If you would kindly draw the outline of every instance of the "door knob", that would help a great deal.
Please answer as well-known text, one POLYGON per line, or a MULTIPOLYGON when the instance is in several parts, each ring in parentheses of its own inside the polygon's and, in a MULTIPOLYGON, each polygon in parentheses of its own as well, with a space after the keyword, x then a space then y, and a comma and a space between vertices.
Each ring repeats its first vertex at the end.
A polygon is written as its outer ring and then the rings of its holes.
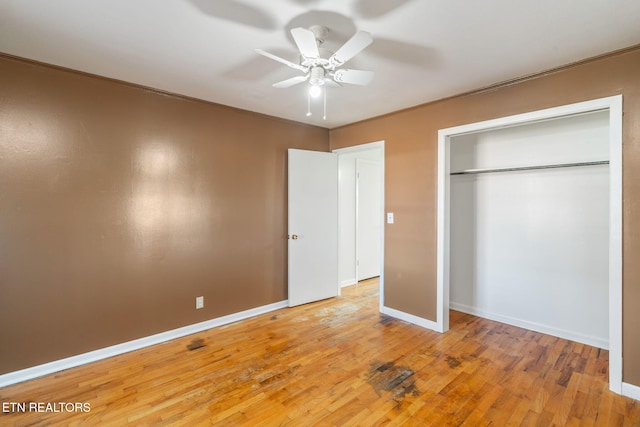
POLYGON ((298 239, 298 235, 294 234, 291 236, 291 239, 296 240, 298 239))

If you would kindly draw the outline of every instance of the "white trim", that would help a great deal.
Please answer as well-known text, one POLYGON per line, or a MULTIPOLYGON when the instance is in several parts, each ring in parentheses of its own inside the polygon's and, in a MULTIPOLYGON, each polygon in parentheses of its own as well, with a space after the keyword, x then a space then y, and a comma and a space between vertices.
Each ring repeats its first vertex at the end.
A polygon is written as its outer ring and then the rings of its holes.
POLYGON ((340 282, 340 286, 341 288, 357 284, 359 282, 354 278, 350 279, 344 280, 340 282))
POLYGON ((622 197, 622 130, 623 104, 622 95, 609 98, 609 107, 610 117, 609 124, 610 152, 609 177, 610 181, 609 220, 609 336, 609 376, 610 390, 617 393, 622 393, 622 377, 623 371, 622 348, 622 309, 623 305, 622 296, 622 240, 623 236, 622 197))
POLYGON ((559 117, 609 109, 610 142, 610 158, 609 171, 610 175, 609 258, 609 384, 611 392, 622 393, 622 208, 622 94, 598 99, 475 123, 438 130, 437 233, 437 318, 435 331, 448 331, 449 289, 449 171, 450 137, 469 133, 552 119, 559 117))
POLYGON ((450 309, 473 315, 495 321, 546 334, 604 349, 608 349, 608 342, 604 339, 592 336, 577 333, 570 331, 552 327, 540 323, 528 321, 487 311, 483 310, 463 304, 451 302, 450 309))
POLYGON ((437 257, 436 255, 437 267, 436 275, 437 283, 437 297, 436 326, 435 330, 442 333, 449 330, 449 317, 448 313, 449 303, 449 230, 449 209, 450 205, 449 194, 449 189, 450 181, 449 177, 450 165, 450 144, 448 144, 448 136, 441 131, 438 131, 438 164, 437 187, 437 257))
POLYGON ((384 258, 385 238, 384 240, 386 223, 385 216, 385 162, 385 141, 383 140, 368 143, 332 150, 333 153, 337 153, 338 155, 379 148, 381 149, 381 177, 382 181, 381 190, 381 213, 383 224, 383 228, 381 234, 380 261, 379 294, 379 311, 383 313, 384 303, 384 258))
POLYGON ((404 312, 394 309, 389 307, 383 306, 380 311, 382 313, 398 319, 404 321, 432 330, 436 330, 436 323, 430 320, 417 316, 404 312))
POLYGON ((384 149, 384 139, 379 141, 351 146, 332 150, 333 153, 340 154, 344 154, 351 153, 379 148, 384 149))
POLYGON ((224 316, 149 336, 100 349, 21 370, 0 375, 0 387, 3 387, 79 366, 165 342, 171 340, 256 316, 288 307, 288 300, 267 305, 224 316))
POLYGON ((623 382, 621 386, 621 394, 627 397, 628 397, 632 398, 636 400, 640 400, 640 387, 627 383, 623 382))
POLYGON ((360 211, 359 206, 360 192, 358 163, 359 159, 357 157, 355 160, 355 238, 354 242, 355 246, 355 273, 356 281, 360 281, 360 269, 359 264, 360 256, 359 250, 360 248, 358 242, 360 230, 359 211, 360 211))

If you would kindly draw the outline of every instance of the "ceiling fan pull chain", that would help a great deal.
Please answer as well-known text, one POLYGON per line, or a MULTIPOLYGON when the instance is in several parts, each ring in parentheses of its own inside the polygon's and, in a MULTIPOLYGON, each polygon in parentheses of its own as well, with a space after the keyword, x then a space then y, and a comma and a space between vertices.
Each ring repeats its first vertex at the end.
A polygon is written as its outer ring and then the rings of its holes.
POLYGON ((323 99, 324 103, 323 116, 323 120, 326 120, 326 113, 327 109, 326 107, 327 95, 327 91, 326 86, 323 91, 323 99))
POLYGON ((310 95, 308 91, 307 92, 307 111, 306 115, 307 117, 311 116, 310 103, 311 96, 310 95))

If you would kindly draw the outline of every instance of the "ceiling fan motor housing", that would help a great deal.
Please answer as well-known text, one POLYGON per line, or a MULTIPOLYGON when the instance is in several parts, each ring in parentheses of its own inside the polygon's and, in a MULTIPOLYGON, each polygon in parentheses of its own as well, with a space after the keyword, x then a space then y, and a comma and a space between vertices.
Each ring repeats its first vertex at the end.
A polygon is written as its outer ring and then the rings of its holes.
POLYGON ((329 33, 329 29, 325 26, 317 25, 313 25, 309 27, 309 29, 314 35, 316 39, 318 46, 320 46, 325 40, 329 33))

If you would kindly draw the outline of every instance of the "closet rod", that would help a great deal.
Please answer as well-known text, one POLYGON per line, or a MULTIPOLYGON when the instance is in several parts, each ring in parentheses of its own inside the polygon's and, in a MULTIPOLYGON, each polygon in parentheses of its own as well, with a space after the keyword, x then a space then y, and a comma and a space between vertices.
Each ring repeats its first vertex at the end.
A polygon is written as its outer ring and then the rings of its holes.
POLYGON ((471 174, 492 173, 501 172, 520 171, 529 170, 546 169, 561 168, 574 167, 589 166, 610 164, 608 160, 600 161, 583 162, 559 164, 543 165, 531 166, 513 167, 505 168, 483 169, 471 169, 455 172, 451 172, 450 175, 466 175, 471 174))

